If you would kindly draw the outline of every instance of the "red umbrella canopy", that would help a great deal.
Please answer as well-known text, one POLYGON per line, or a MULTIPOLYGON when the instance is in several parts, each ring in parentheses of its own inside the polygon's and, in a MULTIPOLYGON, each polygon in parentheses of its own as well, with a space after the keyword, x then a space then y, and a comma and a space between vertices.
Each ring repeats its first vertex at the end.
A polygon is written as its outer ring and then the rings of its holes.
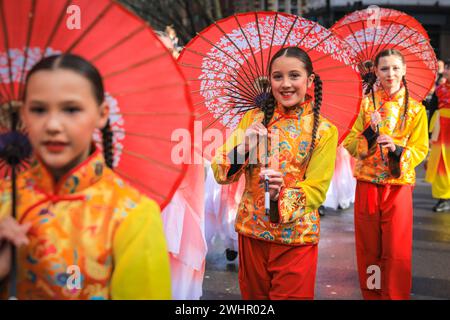
POLYGON ((396 22, 386 18, 381 17, 375 21, 363 16, 361 19, 356 19, 356 13, 351 20, 344 19, 331 27, 331 30, 349 44, 354 51, 355 58, 358 60, 359 69, 364 80, 366 74, 372 71, 375 58, 378 53, 386 49, 395 49, 401 52, 404 57, 407 68, 406 79, 408 83, 408 87, 412 98, 421 101, 427 96, 435 82, 437 71, 437 60, 434 51, 427 38, 415 29, 411 28, 407 25, 396 22))
POLYGON ((400 11, 392 9, 384 8, 373 6, 365 9, 352 12, 348 14, 336 22, 332 28, 336 28, 350 23, 359 21, 364 20, 368 20, 375 24, 377 23, 377 20, 381 19, 384 21, 388 21, 394 24, 401 24, 405 25, 414 30, 415 30, 428 40, 430 39, 427 32, 420 22, 418 21, 412 16, 400 11))
POLYGON ((297 46, 305 50, 312 59, 314 72, 320 75, 323 82, 323 93, 322 114, 334 123, 338 128, 341 142, 349 131, 360 107, 361 95, 361 79, 353 64, 354 63, 350 50, 346 44, 329 31, 315 22, 293 15, 271 12, 253 12, 235 15, 218 21, 202 31, 185 46, 178 60, 192 88, 192 96, 197 120, 202 122, 203 129, 212 128, 229 132, 236 127, 245 111, 258 107, 270 90, 268 67, 271 57, 282 47, 297 46))
MULTIPOLYGON (((0 2, 0 94, 1 104, 10 107, 23 99, 24 81, 27 71, 43 57, 56 53, 73 53, 83 57, 95 65, 103 76, 106 94, 110 109, 110 121, 113 133, 114 149, 114 171, 157 202, 163 207, 167 204, 183 177, 187 165, 172 160, 172 149, 177 143, 171 139, 173 132, 178 129, 191 134, 193 129, 193 109, 186 80, 174 59, 147 24, 115 1, 105 0, 78 0, 74 1, 36 0, 8 0, 0 2)), ((5 133, 12 129, 3 116, 1 132, 5 133)), ((96 133, 94 138, 99 141, 100 134, 96 133)))

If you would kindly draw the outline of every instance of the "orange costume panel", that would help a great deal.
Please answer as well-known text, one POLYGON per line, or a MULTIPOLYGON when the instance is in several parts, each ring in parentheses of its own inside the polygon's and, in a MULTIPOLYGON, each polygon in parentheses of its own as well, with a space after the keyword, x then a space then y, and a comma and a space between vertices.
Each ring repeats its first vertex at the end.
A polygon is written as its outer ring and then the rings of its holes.
POLYGON ((338 135, 337 128, 321 116, 316 137, 316 145, 311 157, 308 152, 310 147, 313 125, 312 101, 308 100, 287 115, 282 113, 277 106, 269 127, 269 132, 278 138, 277 143, 272 141, 276 138, 269 139, 269 166, 278 170, 283 174, 283 182, 278 201, 279 223, 271 223, 265 212, 263 183, 259 178, 259 173, 263 167, 261 159, 257 163, 249 163, 252 159, 248 158, 237 172, 229 174, 232 164, 230 157, 233 151, 243 140, 245 130, 254 123, 261 122, 263 118, 263 112, 257 109, 246 112, 237 129, 222 148, 218 150, 212 166, 217 182, 223 184, 237 182, 244 172, 246 183, 236 219, 236 231, 242 235, 261 240, 291 245, 317 244, 319 240, 319 219, 318 208, 323 202, 333 174, 336 154, 338 135))
POLYGON ((318 253, 318 245, 292 246, 282 245, 274 242, 270 243, 239 235, 239 284, 243 300, 281 300, 290 299, 301 300, 314 298, 318 253))
POLYGON ((434 198, 443 199, 450 199, 450 83, 446 83, 439 86, 436 90, 436 95, 438 99, 438 109, 434 114, 430 123, 430 132, 432 132, 431 143, 431 149, 425 180, 432 184, 432 194, 434 198))
MULTIPOLYGON (((141 194, 120 178, 106 166, 102 154, 97 150, 85 161, 66 175, 55 185, 52 177, 45 167, 38 162, 19 176, 17 181, 18 189, 17 217, 20 223, 32 223, 28 236, 30 243, 20 248, 18 255, 17 298, 22 299, 170 299, 170 275, 169 262, 158 205, 141 194)), ((11 214, 11 204, 10 181, 2 181, 0 185, 1 198, 0 219, 11 214)))

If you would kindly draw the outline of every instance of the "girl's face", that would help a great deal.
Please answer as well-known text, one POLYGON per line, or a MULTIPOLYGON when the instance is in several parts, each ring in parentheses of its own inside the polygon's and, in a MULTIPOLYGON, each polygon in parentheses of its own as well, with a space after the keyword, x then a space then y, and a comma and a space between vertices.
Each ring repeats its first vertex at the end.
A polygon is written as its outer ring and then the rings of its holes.
POLYGON ((95 98, 91 82, 83 76, 73 71, 64 69, 44 70, 38 71, 30 77, 27 86, 25 102, 22 112, 22 118, 27 129, 34 151, 53 174, 59 177, 85 160, 89 155, 94 129, 105 127, 108 117, 108 108, 104 102, 100 107, 95 98))
POLYGON ((293 57, 288 57, 282 56, 273 61, 270 78, 272 90, 272 92, 276 100, 285 108, 290 108, 304 102, 307 89, 311 87, 314 79, 314 74, 308 75, 304 63, 297 58, 293 57))
POLYGON ((406 75, 406 67, 402 61, 401 58, 396 55, 392 55, 388 56, 379 58, 378 66, 376 67, 375 72, 381 84, 385 90, 391 93, 399 90, 401 85, 402 77, 406 75))

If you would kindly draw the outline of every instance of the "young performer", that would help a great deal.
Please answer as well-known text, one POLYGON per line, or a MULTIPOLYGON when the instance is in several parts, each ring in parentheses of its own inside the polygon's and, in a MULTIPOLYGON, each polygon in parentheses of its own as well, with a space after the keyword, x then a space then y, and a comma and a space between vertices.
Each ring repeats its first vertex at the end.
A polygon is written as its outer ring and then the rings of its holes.
POLYGON ((438 103, 438 109, 432 116, 430 128, 430 132, 432 132, 431 141, 431 150, 427 165, 426 181, 432 184, 432 197, 439 199, 436 205, 434 206, 433 211, 438 212, 450 211, 450 81, 450 60, 446 60, 443 75, 445 82, 438 87, 435 93, 438 103))
POLYGON ((410 97, 405 76, 407 71, 403 56, 398 50, 387 49, 381 52, 375 58, 375 73, 380 83, 380 89, 373 91, 373 81, 370 85, 372 91, 362 102, 360 113, 350 133, 344 141, 344 145, 352 156, 356 157, 357 161, 354 174, 357 180, 355 203, 355 226, 356 250, 360 285, 364 299, 409 299, 411 287, 412 228, 413 220, 412 193, 415 180, 415 168, 425 157, 428 151, 427 117, 425 109, 421 104, 410 97))
POLYGON ((11 181, 0 181, 0 240, 3 244, 0 250, 0 279, 7 279, 11 257, 11 245, 16 245, 18 252, 17 299, 170 299, 170 279, 169 262, 158 205, 138 192, 112 171, 112 134, 108 120, 108 107, 105 101, 102 79, 97 69, 81 57, 69 54, 46 57, 35 65, 27 75, 25 97, 21 112, 37 161, 17 178, 18 194, 17 221, 11 217, 11 181), (93 134, 95 129, 102 129, 104 156, 93 142, 93 134))
POLYGON ((240 204, 236 221, 236 230, 239 234, 239 283, 243 299, 312 299, 314 295, 314 285, 316 272, 319 235, 319 215, 317 209, 324 200, 334 169, 338 135, 337 128, 321 116, 322 84, 319 75, 314 73, 311 60, 307 53, 298 47, 289 47, 279 50, 273 57, 269 65, 269 71, 272 95, 266 108, 265 113, 258 109, 247 112, 244 116, 235 132, 223 147, 217 151, 217 155, 212 164, 216 180, 223 184, 237 182, 243 173, 246 179, 245 190, 240 204), (263 157, 258 157, 258 162, 253 162, 252 155, 258 146, 255 142, 255 137, 274 139, 278 132, 280 141, 269 153, 269 168, 265 168, 263 157), (265 176, 269 178, 270 201, 271 215, 265 213, 265 198, 264 184, 265 176), (314 100, 307 94, 307 89, 314 85, 314 100), (245 137, 237 133, 245 129, 245 137))

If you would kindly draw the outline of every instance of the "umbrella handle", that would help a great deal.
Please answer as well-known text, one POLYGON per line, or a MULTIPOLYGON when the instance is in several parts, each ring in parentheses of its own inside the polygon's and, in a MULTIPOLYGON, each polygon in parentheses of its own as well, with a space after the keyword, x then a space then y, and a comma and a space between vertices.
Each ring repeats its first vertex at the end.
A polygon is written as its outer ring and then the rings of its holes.
POLYGON ((13 244, 12 248, 11 261, 11 268, 9 286, 9 293, 8 291, 9 296, 8 300, 17 300, 17 263, 16 256, 17 256, 16 252, 16 248, 13 244))
MULTIPOLYGON (((16 247, 12 244, 11 264, 11 268, 9 280, 9 300, 17 300, 16 296, 17 294, 17 272, 16 247)), ((16 216, 17 193, 16 182, 16 169, 15 165, 11 165, 11 170, 12 194, 12 216, 15 220, 16 216)))
POLYGON ((269 179, 268 175, 265 175, 264 178, 265 196, 265 213, 268 217, 270 214, 270 201, 269 184, 269 179))
MULTIPOLYGON (((9 300, 17 300, 17 251, 15 245, 12 246, 11 265, 10 277, 9 288, 9 300)), ((11 167, 12 196, 12 216, 15 220, 17 216, 17 201, 16 170, 16 165, 12 164, 11 167)), ((13 132, 16 132, 19 118, 18 111, 13 111, 11 115, 12 129, 13 132)))

